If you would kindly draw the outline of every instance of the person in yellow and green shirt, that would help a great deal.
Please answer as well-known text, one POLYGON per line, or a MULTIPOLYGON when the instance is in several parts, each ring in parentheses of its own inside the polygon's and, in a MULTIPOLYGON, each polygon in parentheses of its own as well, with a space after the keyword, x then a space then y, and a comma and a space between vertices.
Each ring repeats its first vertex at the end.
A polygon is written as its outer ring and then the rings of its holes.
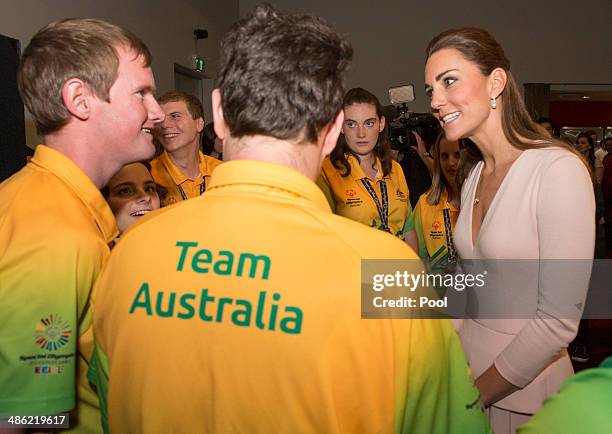
POLYGON ((420 257, 427 260, 432 267, 443 266, 450 261, 455 261, 457 257, 452 238, 453 230, 459 214, 460 206, 460 189, 457 183, 457 178, 460 156, 460 142, 447 140, 442 132, 430 149, 433 160, 432 187, 420 197, 414 211, 415 226, 418 239, 420 257))
POLYGON ((596 434, 612 432, 612 377, 612 357, 607 357, 598 367, 589 369, 583 370, 568 378, 562 385, 558 393, 548 396, 545 400, 543 405, 529 420, 526 424, 519 426, 517 430, 517 434, 544 434, 575 433, 596 434))
POLYGON ((181 201, 200 196, 206 190, 213 170, 222 162, 214 158, 203 154, 200 150, 200 140, 205 123, 202 104, 196 96, 180 91, 171 91, 162 95, 158 100, 166 115, 164 122, 157 125, 156 134, 164 149, 161 155, 154 159, 151 163, 153 177, 156 183, 168 191, 162 198, 162 207, 181 201))
POLYGON ((9 422, 15 415, 55 415, 77 409, 70 417, 73 433, 101 433, 97 396, 86 379, 87 366, 93 350, 90 297, 93 284, 109 253, 108 244, 118 233, 114 217, 100 190, 114 174, 127 163, 150 158, 154 152, 151 130, 165 116, 153 96, 154 86, 150 52, 141 40, 127 30, 100 20, 90 19, 68 19, 49 24, 36 33, 25 50, 18 74, 20 93, 43 139, 30 162, 21 170, 0 185, 0 418, 9 422))
POLYGON ((346 93, 343 102, 343 109, 345 117, 340 138, 337 145, 330 155, 323 163, 321 174, 317 182, 327 198, 334 213, 390 233, 406 241, 414 250, 418 251, 417 241, 407 183, 400 164, 393 160, 388 138, 388 128, 380 103, 375 95, 362 88, 353 88, 346 93))
POLYGON ((96 351, 89 378, 96 383, 103 407, 104 425, 109 432, 176 433, 374 433, 481 433, 490 432, 458 338, 448 320, 361 320, 361 259, 414 259, 411 271, 421 272, 423 263, 404 242, 360 223, 332 214, 325 197, 315 183, 323 160, 335 145, 342 125, 343 76, 353 53, 349 43, 321 19, 310 16, 284 15, 264 4, 232 27, 222 42, 218 88, 211 93, 215 129, 224 146, 224 163, 215 169, 206 195, 150 214, 127 230, 114 250, 96 286, 94 320, 96 351))

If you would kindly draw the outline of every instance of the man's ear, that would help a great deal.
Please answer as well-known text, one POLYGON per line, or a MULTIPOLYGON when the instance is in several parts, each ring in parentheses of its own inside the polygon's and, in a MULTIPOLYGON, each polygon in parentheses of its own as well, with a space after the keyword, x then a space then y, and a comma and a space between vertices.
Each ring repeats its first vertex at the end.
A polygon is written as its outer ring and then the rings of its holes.
POLYGON ((205 122, 203 117, 198 117, 200 118, 196 119, 196 131, 200 134, 203 130, 205 126, 205 122))
POLYGON ((344 119, 344 111, 340 109, 334 120, 329 124, 321 130, 320 136, 319 140, 323 142, 322 147, 322 151, 324 156, 328 155, 332 152, 336 145, 338 140, 339 135, 341 131, 344 119))
POLYGON ((216 135, 221 141, 225 140, 229 133, 229 129, 224 119, 223 111, 222 106, 222 99, 221 94, 219 89, 213 89, 211 96, 212 104, 212 110, 214 129, 216 135))
POLYGON ((87 84, 79 78, 71 78, 65 82, 62 88, 62 97, 64 104, 71 115, 83 121, 88 119, 91 114, 91 105, 95 96, 87 84))

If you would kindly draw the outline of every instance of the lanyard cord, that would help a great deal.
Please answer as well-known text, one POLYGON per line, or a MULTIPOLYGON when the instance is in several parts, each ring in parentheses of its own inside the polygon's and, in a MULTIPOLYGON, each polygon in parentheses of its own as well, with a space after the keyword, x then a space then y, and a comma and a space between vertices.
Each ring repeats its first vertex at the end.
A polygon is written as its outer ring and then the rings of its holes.
POLYGON ((452 233, 452 229, 449 208, 443 208, 443 213, 446 236, 446 240, 448 251, 448 261, 452 262, 456 261, 457 257, 456 250, 453 242, 452 233))
POLYGON ((381 229, 387 232, 391 232, 388 223, 388 198, 386 184, 383 178, 379 182, 381 190, 381 194, 382 204, 379 200, 377 195, 367 178, 363 178, 360 180, 372 198, 377 208, 381 221, 382 226, 381 229))
MULTIPOLYGON (((177 187, 181 196, 183 200, 187 200, 188 198, 186 194, 181 185, 177 185, 177 187)), ((199 189, 200 190, 199 195, 202 195, 205 191, 205 178, 203 175, 202 182, 199 189)))

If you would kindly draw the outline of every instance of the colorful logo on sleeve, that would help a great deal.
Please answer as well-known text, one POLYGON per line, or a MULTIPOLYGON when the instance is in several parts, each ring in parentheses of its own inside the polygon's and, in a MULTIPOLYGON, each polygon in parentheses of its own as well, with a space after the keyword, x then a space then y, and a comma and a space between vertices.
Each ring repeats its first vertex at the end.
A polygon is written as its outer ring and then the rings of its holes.
POLYGON ((72 330, 68 321, 63 321, 58 314, 51 314, 46 318, 42 318, 36 327, 34 336, 35 338, 35 343, 42 349, 49 351, 55 351, 62 347, 68 343, 72 334, 72 330))

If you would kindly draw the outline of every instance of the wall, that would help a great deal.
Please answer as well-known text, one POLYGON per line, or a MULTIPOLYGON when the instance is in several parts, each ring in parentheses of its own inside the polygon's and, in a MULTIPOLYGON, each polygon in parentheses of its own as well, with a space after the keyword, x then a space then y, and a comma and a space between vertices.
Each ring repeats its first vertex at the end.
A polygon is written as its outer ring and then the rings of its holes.
MULTIPOLYGON (((107 0, 103 1, 81 0, 0 0, 0 33, 20 40, 23 49, 37 30, 47 23, 58 19, 72 17, 92 17, 104 19, 129 29, 141 38, 148 46, 154 58, 153 67, 159 94, 174 88, 174 62, 189 66, 194 49, 193 28, 203 28, 209 30, 209 38, 198 41, 198 54, 206 60, 206 73, 214 76, 218 63, 219 56, 218 43, 226 30, 238 17, 239 9, 238 0, 230 0, 219 2, 212 0, 177 0, 173 1, 147 0, 107 0)), ((32 121, 27 120, 27 144, 33 147, 39 140, 35 134, 32 121)))
MULTIPOLYGON (((612 55, 609 32, 609 18, 612 14, 612 3, 608 0, 584 0, 577 2, 514 0, 505 2, 470 0, 457 1, 445 0, 435 1, 383 0, 376 2, 361 0, 312 0, 305 2, 298 0, 269 0, 282 10, 320 15, 328 20, 349 37, 355 50, 354 61, 349 76, 349 86, 362 86, 374 92, 384 104, 388 104, 387 88, 407 83, 414 83, 417 100, 409 107, 416 111, 427 111, 429 106, 424 94, 423 70, 425 59, 424 51, 429 40, 442 30, 462 26, 479 26, 491 31, 502 45, 512 63, 512 71, 520 83, 611 83, 610 62, 612 55)), ((244 16, 253 8, 258 0, 240 0, 240 15, 244 16)))

